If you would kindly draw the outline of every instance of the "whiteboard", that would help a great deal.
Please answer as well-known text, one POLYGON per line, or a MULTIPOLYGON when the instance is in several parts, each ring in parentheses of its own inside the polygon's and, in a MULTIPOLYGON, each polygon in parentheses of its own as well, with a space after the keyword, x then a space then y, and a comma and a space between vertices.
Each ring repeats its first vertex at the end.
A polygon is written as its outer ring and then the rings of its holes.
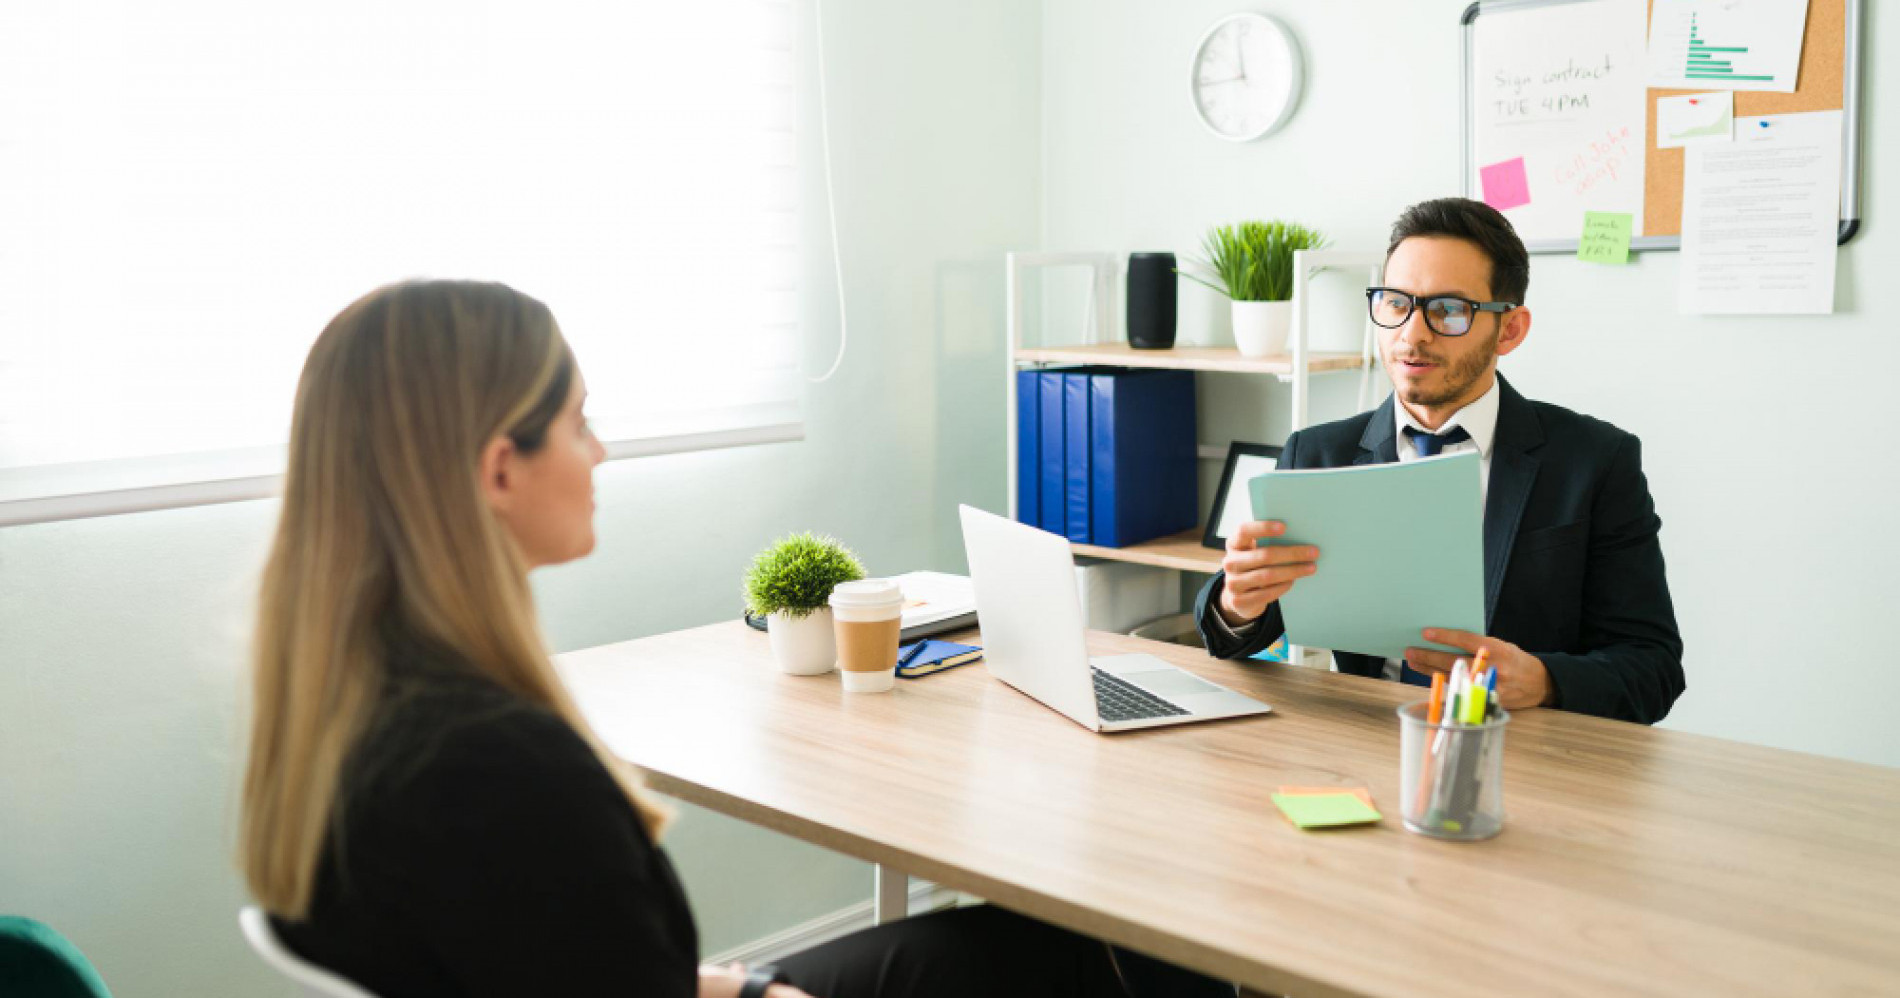
POLYGON ((1646 146, 1646 0, 1522 0, 1483 4, 1484 16, 1473 21, 1468 37, 1465 107, 1467 140, 1464 183, 1467 195, 1495 201, 1532 251, 1575 246, 1586 211, 1631 213, 1637 236, 1642 235, 1646 146), (1488 171, 1493 195, 1501 192, 1508 200, 1486 197, 1488 171), (1515 177, 1521 160, 1522 192, 1517 193, 1515 177))

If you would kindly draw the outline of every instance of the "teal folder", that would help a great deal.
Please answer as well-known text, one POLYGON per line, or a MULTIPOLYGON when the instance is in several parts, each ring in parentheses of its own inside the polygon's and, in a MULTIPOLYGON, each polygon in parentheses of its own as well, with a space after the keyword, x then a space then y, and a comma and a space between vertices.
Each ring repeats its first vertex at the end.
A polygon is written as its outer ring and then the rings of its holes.
POLYGON ((1407 647, 1455 648, 1425 643, 1420 632, 1427 627, 1484 632, 1480 455, 1470 452, 1406 462, 1311 470, 1275 470, 1249 480, 1254 518, 1285 522, 1288 533, 1270 545, 1312 544, 1320 551, 1315 574, 1298 580, 1280 601, 1288 640, 1298 645, 1390 658, 1402 658, 1407 647))

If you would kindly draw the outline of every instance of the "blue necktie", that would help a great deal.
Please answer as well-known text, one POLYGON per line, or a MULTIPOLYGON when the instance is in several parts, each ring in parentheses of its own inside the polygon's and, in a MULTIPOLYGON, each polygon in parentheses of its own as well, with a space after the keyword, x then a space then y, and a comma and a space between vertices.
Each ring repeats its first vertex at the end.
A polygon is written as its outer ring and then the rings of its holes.
POLYGON ((1407 428, 1417 457, 1424 458, 1438 455, 1445 447, 1469 440, 1471 435, 1462 427, 1456 427, 1447 433, 1434 435, 1407 428))

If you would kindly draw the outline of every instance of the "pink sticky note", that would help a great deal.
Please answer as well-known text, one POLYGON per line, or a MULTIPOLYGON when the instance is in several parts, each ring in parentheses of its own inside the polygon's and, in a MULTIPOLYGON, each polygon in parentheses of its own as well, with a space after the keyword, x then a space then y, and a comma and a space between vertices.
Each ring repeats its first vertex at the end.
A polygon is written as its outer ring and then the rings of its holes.
POLYGON ((1483 199, 1488 204, 1501 211, 1527 204, 1531 200, 1529 192, 1524 162, 1522 156, 1481 168, 1480 175, 1483 199))

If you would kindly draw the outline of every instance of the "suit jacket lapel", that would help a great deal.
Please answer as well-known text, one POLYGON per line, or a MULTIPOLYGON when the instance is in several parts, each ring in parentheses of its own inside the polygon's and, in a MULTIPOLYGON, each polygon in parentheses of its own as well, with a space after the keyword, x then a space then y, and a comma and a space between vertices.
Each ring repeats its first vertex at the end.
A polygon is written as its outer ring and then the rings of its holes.
POLYGON ((1483 532, 1486 628, 1488 633, 1519 524, 1539 467, 1539 459, 1532 452, 1543 444, 1544 436, 1535 409, 1499 375, 1500 401, 1490 463, 1489 480, 1483 520, 1483 532))
POLYGON ((1354 465, 1381 463, 1393 463, 1397 461, 1396 436, 1395 395, 1388 395, 1383 404, 1375 410, 1362 436, 1360 443, 1360 452, 1353 461, 1354 465))

